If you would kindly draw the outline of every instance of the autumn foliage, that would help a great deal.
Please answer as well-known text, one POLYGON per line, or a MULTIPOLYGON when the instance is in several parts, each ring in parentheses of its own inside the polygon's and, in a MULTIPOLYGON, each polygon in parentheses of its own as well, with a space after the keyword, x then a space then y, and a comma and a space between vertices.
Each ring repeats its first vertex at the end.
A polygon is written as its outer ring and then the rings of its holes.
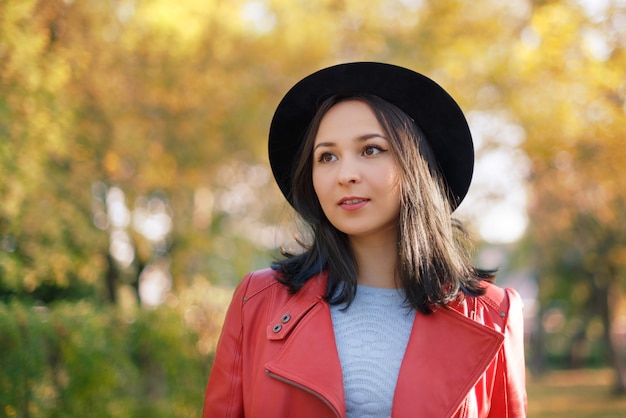
MULTIPOLYGON (((626 176, 622 175, 626 162, 625 5, 623 1, 529 0, 467 2, 460 0, 231 0, 121 0, 99 1, 57 0, 0 0, 0 326, 0 416, 85 416, 90 403, 116 397, 102 416, 138 416, 147 410, 122 393, 177 406, 161 411, 150 409, 151 416, 197 416, 212 349, 231 287, 249 270, 267 266, 279 245, 291 243, 292 213, 273 184, 266 157, 266 136, 273 110, 288 87, 313 70, 342 61, 371 60, 400 64, 430 75, 453 94, 467 114, 511 129, 498 131, 485 122, 478 157, 507 143, 510 151, 523 155, 528 224, 525 236, 513 246, 517 267, 531 271, 539 287, 538 331, 529 358, 541 358, 548 335, 542 335, 542 315, 558 306, 567 320, 559 337, 574 343, 599 328, 602 346, 601 362, 615 367, 618 388, 624 389, 625 312, 621 299, 626 283, 626 176), (515 131, 519 142, 501 135, 515 131), (143 375, 161 382, 153 388, 143 375), (191 379, 182 384, 181 370, 191 379)), ((465 219, 470 225, 511 190, 476 190, 465 219)), ((488 178, 504 175, 487 168, 488 178)), ((577 361, 588 361, 588 352, 577 361)))

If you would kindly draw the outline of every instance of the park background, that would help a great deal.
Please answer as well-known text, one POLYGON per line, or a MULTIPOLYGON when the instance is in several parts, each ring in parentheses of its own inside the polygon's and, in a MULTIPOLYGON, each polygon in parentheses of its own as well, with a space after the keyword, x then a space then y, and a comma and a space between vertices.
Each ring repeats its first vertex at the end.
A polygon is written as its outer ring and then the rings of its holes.
POLYGON ((429 75, 451 92, 466 113, 476 142, 477 164, 471 192, 456 214, 475 235, 479 267, 499 267, 498 284, 518 288, 525 302, 530 417, 626 417, 626 308, 622 299, 626 283, 626 0, 597 0, 0 0, 0 417, 199 417, 215 344, 233 288, 247 271, 268 266, 280 245, 292 246, 298 225, 273 182, 266 155, 266 139, 271 116, 280 98, 293 83, 316 69, 341 62, 367 60, 399 64, 429 75))

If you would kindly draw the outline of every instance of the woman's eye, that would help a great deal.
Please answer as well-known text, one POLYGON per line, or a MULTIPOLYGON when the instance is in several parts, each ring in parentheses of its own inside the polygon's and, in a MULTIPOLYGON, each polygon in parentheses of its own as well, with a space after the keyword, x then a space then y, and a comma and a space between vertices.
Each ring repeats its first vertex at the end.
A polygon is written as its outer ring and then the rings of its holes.
POLYGON ((336 158, 333 154, 329 153, 326 152, 321 154, 318 159, 318 162, 327 163, 334 161, 336 158))
POLYGON ((383 152, 384 150, 377 146, 366 146, 364 150, 364 155, 369 156, 373 156, 383 152))

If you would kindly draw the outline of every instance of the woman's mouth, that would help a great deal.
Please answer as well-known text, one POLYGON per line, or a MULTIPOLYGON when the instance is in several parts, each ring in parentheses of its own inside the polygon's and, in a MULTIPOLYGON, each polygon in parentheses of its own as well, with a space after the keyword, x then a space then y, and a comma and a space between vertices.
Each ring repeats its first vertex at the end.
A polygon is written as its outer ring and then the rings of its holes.
POLYGON ((355 204, 363 202, 366 199, 349 199, 341 202, 340 204, 344 205, 347 204, 347 205, 351 204, 355 204))
POLYGON ((359 209, 369 203, 369 199, 363 198, 352 197, 348 197, 340 200, 338 205, 343 209, 351 211, 359 209))

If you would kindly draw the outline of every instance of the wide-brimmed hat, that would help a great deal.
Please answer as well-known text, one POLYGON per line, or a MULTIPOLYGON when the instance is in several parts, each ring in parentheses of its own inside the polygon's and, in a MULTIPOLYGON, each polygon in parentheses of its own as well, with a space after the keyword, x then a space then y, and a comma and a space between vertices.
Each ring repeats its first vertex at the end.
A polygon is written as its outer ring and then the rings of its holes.
POLYGON ((448 197, 452 211, 458 206, 467 193, 473 173, 474 159, 473 143, 467 121, 455 100, 439 85, 428 77, 403 67, 377 62, 356 62, 332 66, 318 71, 302 79, 289 90, 278 105, 271 123, 268 144, 270 165, 277 184, 288 201, 292 204, 292 176, 299 148, 319 105, 327 98, 333 95, 369 94, 377 96, 393 104, 410 116, 423 131, 436 159, 448 190, 448 197))

